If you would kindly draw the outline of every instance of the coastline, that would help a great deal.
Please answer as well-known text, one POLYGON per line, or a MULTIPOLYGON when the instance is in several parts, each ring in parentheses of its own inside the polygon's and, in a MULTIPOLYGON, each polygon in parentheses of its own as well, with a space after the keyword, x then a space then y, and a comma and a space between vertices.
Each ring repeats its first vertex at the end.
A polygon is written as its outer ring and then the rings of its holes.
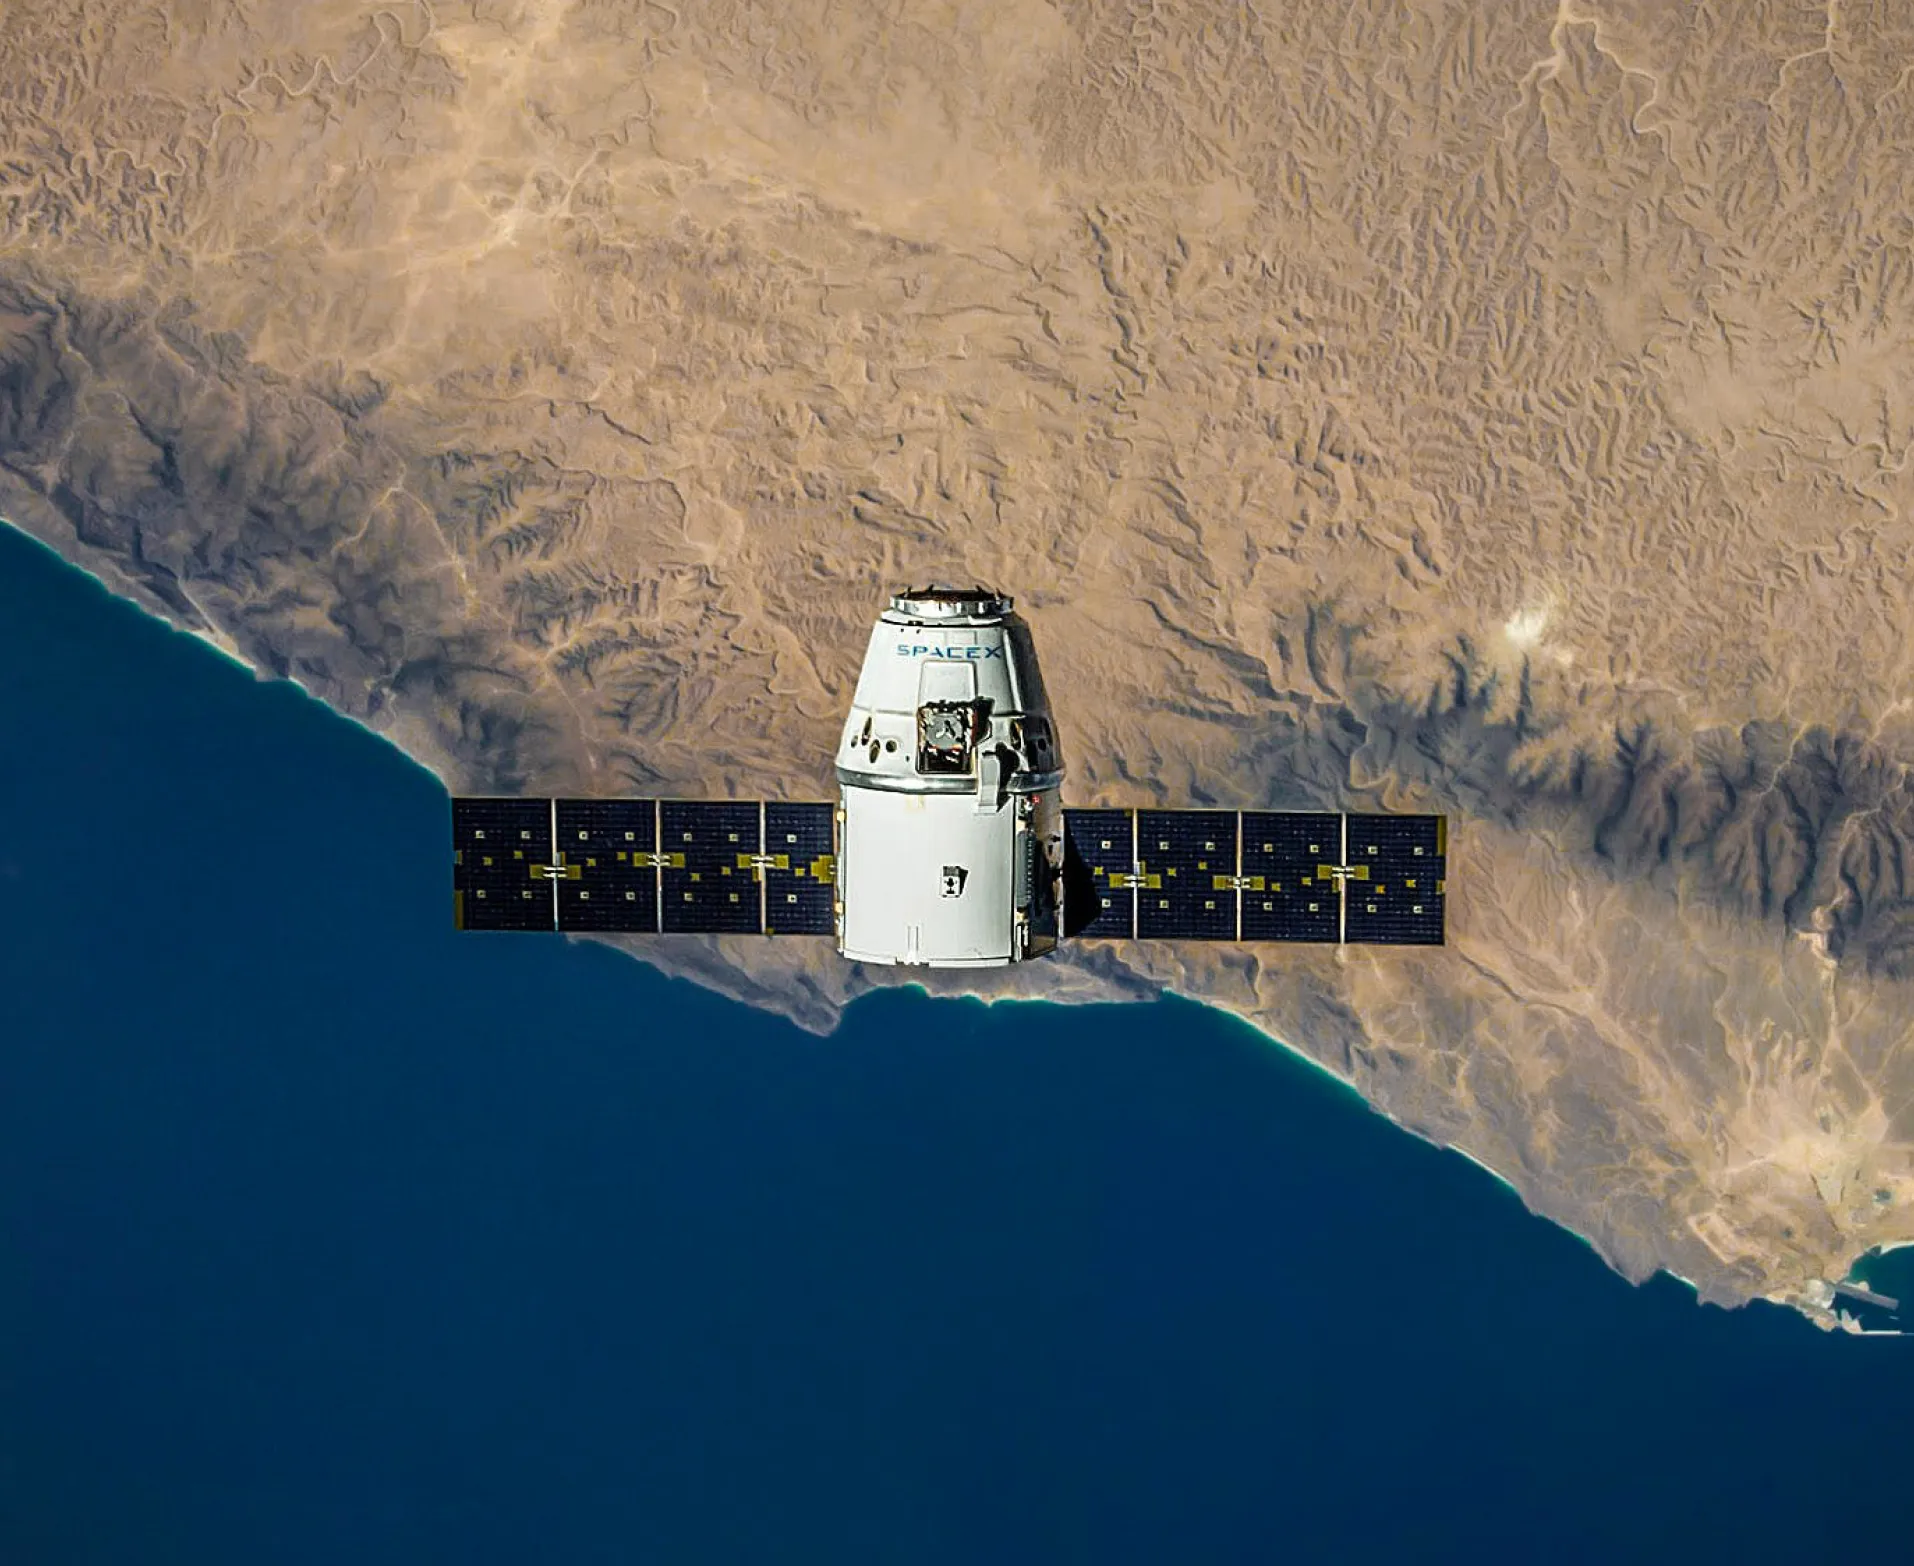
POLYGON ((10 517, 0 513, 0 526, 84 577, 117 602, 134 608, 148 619, 174 633, 190 637, 259 682, 289 684, 334 717, 386 742, 400 757, 432 777, 451 794, 458 787, 445 776, 455 769, 448 764, 439 766, 423 758, 420 751, 433 749, 406 714, 395 714, 387 727, 379 727, 331 704, 294 676, 280 676, 267 670, 245 655, 234 640, 204 615, 204 626, 184 624, 137 592, 134 582, 117 583, 87 564, 75 560, 10 517))
MULTIPOLYGON (((968 995, 994 1006, 1000 1002, 1069 1005, 1138 1001, 1164 994, 1223 1015, 1252 1032, 1263 1047, 1272 1045, 1313 1069, 1397 1129, 1433 1146, 1457 1153, 1515 1196, 1528 1215, 1576 1237, 1611 1269, 1638 1287, 1657 1270, 1681 1282, 1701 1301, 1701 1285, 1674 1268, 1659 1263, 1643 1277, 1634 1277, 1612 1260, 1589 1234, 1533 1205, 1516 1182, 1455 1141, 1417 1131, 1364 1094, 1354 1081, 1323 1059, 1285 1040, 1234 1006, 1132 974, 1123 983, 1108 973, 1079 968, 1066 969, 1076 982, 1037 993, 984 993, 959 980, 933 985, 912 977, 850 975, 849 982, 813 984, 803 993, 779 989, 779 981, 815 976, 802 951, 785 950, 783 966, 761 965, 762 979, 755 979, 728 940, 713 949, 679 954, 689 960, 673 963, 618 938, 586 937, 625 953, 668 977, 682 978, 747 1005, 788 1019, 807 1031, 826 1036, 840 1028, 846 1008, 863 994, 895 988, 913 989, 932 999, 968 995)), ((449 793, 461 788, 451 757, 428 759, 423 726, 404 712, 386 708, 378 725, 342 711, 296 678, 266 673, 217 630, 182 624, 165 609, 119 589, 108 575, 75 561, 8 517, 1 523, 70 569, 79 572, 111 598, 139 610, 147 619, 194 638, 258 681, 291 684, 332 715, 379 739, 449 793)), ((1750 1296, 1786 1305, 1822 1326, 1833 1325, 1831 1316, 1801 1295, 1777 1292, 1750 1296)), ((1842 1276, 1850 1276, 1862 1257, 1850 1259, 1842 1276)), ((1914 1248, 1913 1240, 1888 1249, 1914 1248)))

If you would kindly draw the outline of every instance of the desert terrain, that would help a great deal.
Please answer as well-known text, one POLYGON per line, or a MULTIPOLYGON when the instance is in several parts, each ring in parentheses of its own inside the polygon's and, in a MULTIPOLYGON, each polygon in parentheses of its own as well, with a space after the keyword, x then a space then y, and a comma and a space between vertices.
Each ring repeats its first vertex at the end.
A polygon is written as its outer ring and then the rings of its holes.
MULTIPOLYGON (((1238 1013, 1342 1075, 1405 1128, 1472 1154, 1633 1279, 1667 1268, 1716 1302, 1783 1299, 1826 1322, 1826 1283, 1870 1245, 1914 1240, 1914 563, 1914 8, 1862 3, 1072 3, 910 0, 402 0, 384 9, 324 0, 0 0, 0 513, 140 603, 385 734, 461 791, 829 797, 831 756, 871 618, 904 580, 979 579, 1012 593, 1033 627, 1063 731, 1068 802, 1447 812, 1450 946, 1432 950, 1093 945, 961 989, 1089 1000, 1176 990, 1238 1013)), ((822 941, 647 942, 645 959, 824 1030, 860 990, 904 977, 841 965, 822 941)))

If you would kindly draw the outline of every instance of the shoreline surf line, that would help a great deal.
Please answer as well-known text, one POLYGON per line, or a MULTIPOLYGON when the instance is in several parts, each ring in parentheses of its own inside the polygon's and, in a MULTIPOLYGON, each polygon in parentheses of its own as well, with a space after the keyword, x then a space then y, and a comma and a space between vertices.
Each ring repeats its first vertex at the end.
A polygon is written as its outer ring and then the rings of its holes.
MULTIPOLYGON (((1033 995, 986 995, 970 990, 935 993, 914 979, 894 984, 875 984, 863 994, 882 989, 914 989, 929 999, 974 998, 986 1004, 1133 1004, 1165 995, 1225 1016, 1341 1087, 1368 1111, 1430 1146, 1457 1153, 1511 1193, 1526 1214, 1580 1240, 1610 1270, 1625 1278, 1588 1235, 1530 1205, 1514 1182, 1462 1146, 1426 1136, 1369 1100, 1349 1077, 1226 1004, 1197 997, 1164 983, 1145 995, 1084 997, 1033 995)), ((344 720, 381 741, 400 758, 430 776, 450 794, 455 788, 441 770, 398 741, 394 734, 410 730, 417 742, 416 724, 407 713, 394 713, 389 728, 383 730, 335 707, 294 677, 268 673, 245 657, 222 631, 187 626, 118 589, 98 572, 74 560, 2 514, 1 525, 93 583, 107 597, 171 631, 191 637, 260 683, 283 683, 293 686, 332 717, 344 720)), ((692 974, 678 973, 613 939, 601 941, 672 978, 682 978, 723 995, 724 990, 703 984, 692 974)), ((1755 1297, 1787 1306, 1821 1325, 1820 1314, 1803 1296, 1760 1295, 1755 1297)), ((1914 1240, 1871 1246, 1850 1262, 1845 1276, 1851 1280, 1854 1266, 1869 1255, 1914 1248, 1914 1240)), ((1700 1302, 1698 1285, 1669 1267, 1655 1268, 1686 1286, 1700 1302)), ((776 1006, 753 1007, 783 1017, 810 1032, 802 1022, 776 1006)), ((837 1026, 857 995, 837 1007, 837 1026)))
POLYGON ((424 749, 423 736, 417 733, 420 721, 408 713, 393 711, 389 729, 382 729, 336 707, 295 676, 274 674, 246 657, 228 635, 201 612, 208 625, 204 629, 186 625, 123 591, 97 571, 72 559, 7 516, 0 514, 0 526, 47 554, 68 569, 87 579, 116 603, 175 633, 192 638, 261 684, 289 684, 329 714, 386 743, 404 761, 433 778, 450 795, 459 789, 440 769, 394 738, 394 733, 407 732, 424 749))

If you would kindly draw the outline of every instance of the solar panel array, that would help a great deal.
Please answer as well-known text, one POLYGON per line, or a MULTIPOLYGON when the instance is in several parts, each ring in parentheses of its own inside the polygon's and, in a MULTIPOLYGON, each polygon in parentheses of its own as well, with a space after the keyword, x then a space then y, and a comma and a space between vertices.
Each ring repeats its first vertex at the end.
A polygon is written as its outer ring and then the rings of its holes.
POLYGON ((1305 942, 1337 942, 1341 937, 1341 900, 1333 867, 1341 862, 1342 817, 1334 813, 1244 812, 1242 818, 1242 939, 1305 942))
POLYGON ((760 933, 762 926, 761 897, 752 858, 759 853, 760 808, 756 803, 663 801, 660 808, 662 863, 662 928, 665 933, 760 933))
POLYGON ((1077 937, 1437 945, 1444 941, 1446 820, 1445 816, 1103 809, 1064 811, 1069 856, 1080 866, 1099 905, 1090 921, 1071 920, 1077 937))
POLYGON ((454 801, 454 886, 455 922, 459 928, 477 930, 548 930, 554 928, 554 891, 542 872, 552 859, 551 812, 548 800, 474 799, 454 801))
POLYGON ((460 929, 650 933, 749 933, 830 935, 835 926, 835 806, 816 802, 703 802, 633 799, 530 799, 462 798, 453 800, 455 922, 460 929))
POLYGON ((652 800, 567 799, 555 801, 557 847, 564 860, 564 874, 557 878, 558 928, 570 931, 656 931, 658 920, 658 879, 654 864, 656 849, 656 802, 652 800))
MULTIPOLYGON (((465 798, 453 800, 455 922, 466 930, 832 935, 835 923, 836 811, 830 803, 465 798)), ((1065 810, 1068 853, 1081 875, 1071 896, 1095 898, 1089 908, 1072 907, 1072 937, 1434 945, 1444 942, 1446 820, 1443 816, 1106 809, 1065 810)))
POLYGON ((768 861, 764 868, 766 934, 794 933, 828 935, 834 933, 835 867, 834 811, 829 805, 766 803, 764 819, 763 851, 768 861))
POLYGON ((1136 899, 1131 883, 1135 862, 1134 811, 1119 809, 1088 809, 1065 811, 1068 851, 1090 871, 1090 885, 1099 905, 1087 922, 1081 919, 1081 911, 1073 911, 1071 921, 1073 938, 1131 938, 1136 930, 1136 899))
POLYGON ((1236 939, 1236 821, 1234 813, 1146 809, 1137 811, 1137 933, 1139 937, 1223 940, 1236 939))
POLYGON ((1446 836, 1444 818, 1353 814, 1346 817, 1345 859, 1351 868, 1346 884, 1345 923, 1347 940, 1375 944, 1438 944, 1442 937, 1446 836))

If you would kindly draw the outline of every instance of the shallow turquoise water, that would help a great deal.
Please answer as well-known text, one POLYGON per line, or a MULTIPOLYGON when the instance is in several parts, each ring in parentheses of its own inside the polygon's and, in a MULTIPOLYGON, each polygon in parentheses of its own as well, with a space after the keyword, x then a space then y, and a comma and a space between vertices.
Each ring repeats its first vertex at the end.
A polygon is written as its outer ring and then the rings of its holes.
POLYGON ((1914 1322, 1914 1246, 1904 1246, 1885 1252, 1873 1252, 1861 1258, 1852 1270, 1850 1279, 1902 1303, 1904 1307, 1902 1314, 1905 1319, 1914 1322))
POLYGON ((1898 1343, 1831 1338, 1777 1308, 1719 1312, 1666 1278, 1634 1290, 1466 1161, 1418 1143, 1243 1026, 1187 1002, 1081 1009, 872 996, 821 1040, 593 946, 450 931, 445 796, 432 777, 285 684, 261 684, 0 528, 0 998, 0 1560, 38 1563, 639 1562, 1708 1561, 1897 1556, 1914 1364, 1898 1343))

